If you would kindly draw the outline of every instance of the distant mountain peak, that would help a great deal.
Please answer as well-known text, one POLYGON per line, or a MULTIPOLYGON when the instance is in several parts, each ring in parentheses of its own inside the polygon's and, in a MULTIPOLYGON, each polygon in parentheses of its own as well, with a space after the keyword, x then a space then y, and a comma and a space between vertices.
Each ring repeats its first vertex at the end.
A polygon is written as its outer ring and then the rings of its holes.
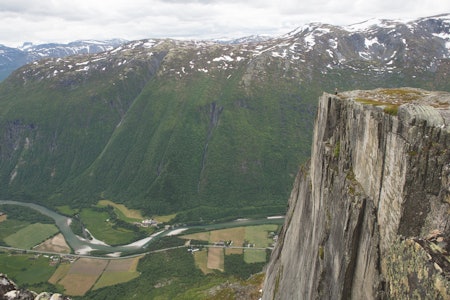
POLYGON ((22 46, 18 47, 18 49, 23 50, 29 49, 29 48, 33 47, 33 43, 31 42, 24 42, 22 46))
MULTIPOLYGON (((230 58, 234 56, 242 60, 262 55, 269 55, 275 58, 287 59, 291 62, 298 61, 307 61, 313 65, 318 65, 324 74, 335 68, 363 69, 381 72, 392 72, 398 68, 419 69, 434 68, 434 63, 437 59, 450 58, 450 13, 407 21, 381 19, 370 19, 366 21, 345 26, 337 26, 317 22, 303 25, 284 35, 273 37, 262 35, 253 35, 235 39, 199 40, 148 39, 128 42, 123 40, 98 41, 94 40, 76 41, 66 44, 50 44, 36 45, 26 42, 20 49, 2 48, 0 55, 0 76, 4 77, 20 65, 48 57, 64 57, 76 54, 89 54, 105 52, 98 57, 81 60, 94 62, 101 56, 124 53, 139 48, 143 48, 137 52, 150 51, 154 47, 164 47, 168 50, 174 47, 193 47, 197 49, 227 45, 231 47, 229 53, 222 55, 230 58)), ((192 62, 205 60, 198 69, 189 64, 174 72, 181 76, 190 69, 208 71, 217 65, 208 63, 208 58, 200 51, 192 62)), ((231 67, 230 62, 218 57, 210 57, 209 61, 217 63, 224 68, 231 67)))
POLYGON ((254 34, 256 35, 251 35, 238 38, 225 38, 213 39, 212 41, 222 44, 239 44, 254 43, 263 42, 272 38, 273 38, 273 36, 267 35, 254 34))
POLYGON ((128 41, 125 40, 117 39, 112 39, 110 40, 101 41, 93 40, 83 40, 71 42, 66 44, 62 43, 33 44, 32 42, 25 42, 22 46, 15 48, 3 46, 0 45, 0 81, 7 77, 11 72, 23 65, 29 63, 45 58, 59 58, 72 55, 94 53, 110 50, 128 41))

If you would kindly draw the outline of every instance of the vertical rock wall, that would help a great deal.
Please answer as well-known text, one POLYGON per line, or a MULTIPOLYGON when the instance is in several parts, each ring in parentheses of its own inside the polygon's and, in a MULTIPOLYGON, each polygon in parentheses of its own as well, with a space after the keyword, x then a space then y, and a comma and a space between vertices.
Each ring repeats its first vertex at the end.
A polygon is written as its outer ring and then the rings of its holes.
POLYGON ((320 98, 315 127, 311 161, 308 167, 304 167, 299 171, 290 198, 286 221, 266 272, 263 299, 398 299, 419 298, 450 299, 450 246, 448 242, 450 235, 450 94, 413 89, 397 89, 392 90, 354 91, 336 95, 325 94, 320 98))

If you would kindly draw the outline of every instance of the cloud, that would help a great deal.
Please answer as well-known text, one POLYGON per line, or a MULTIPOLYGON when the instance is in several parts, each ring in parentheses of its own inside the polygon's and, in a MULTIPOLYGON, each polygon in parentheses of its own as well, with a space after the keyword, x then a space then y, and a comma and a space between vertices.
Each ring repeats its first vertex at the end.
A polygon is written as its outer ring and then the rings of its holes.
POLYGON ((317 22, 345 25, 363 21, 372 18, 415 18, 450 12, 450 1, 416 0, 401 1, 383 0, 374 1, 360 0, 285 0, 281 1, 265 0, 111 0, 42 0, 38 1, 22 0, 0 0, 0 44, 18 45, 25 41, 40 42, 66 42, 81 39, 104 39, 113 38, 138 39, 155 37, 198 38, 236 37, 253 34, 282 34, 306 23, 317 22))

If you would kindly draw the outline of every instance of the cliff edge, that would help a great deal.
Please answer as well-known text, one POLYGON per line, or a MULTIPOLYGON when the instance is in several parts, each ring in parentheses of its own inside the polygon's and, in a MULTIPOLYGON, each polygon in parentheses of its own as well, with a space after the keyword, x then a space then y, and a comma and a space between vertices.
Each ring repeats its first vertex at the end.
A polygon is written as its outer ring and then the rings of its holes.
POLYGON ((285 223, 267 269, 263 292, 264 299, 450 299, 450 93, 432 92, 418 89, 402 88, 346 92, 336 95, 324 94, 320 99, 315 125, 311 159, 309 165, 301 168, 294 183, 285 223))

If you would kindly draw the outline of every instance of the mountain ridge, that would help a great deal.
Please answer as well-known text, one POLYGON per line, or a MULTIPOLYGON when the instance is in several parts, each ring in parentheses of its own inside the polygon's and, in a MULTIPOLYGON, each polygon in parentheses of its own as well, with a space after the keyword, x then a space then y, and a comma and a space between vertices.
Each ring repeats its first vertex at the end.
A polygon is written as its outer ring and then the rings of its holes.
POLYGON ((148 214, 168 213, 183 210, 179 215, 179 221, 213 220, 231 216, 283 213, 291 184, 299 164, 309 156, 313 122, 317 97, 324 91, 345 90, 358 88, 411 86, 444 90, 450 90, 447 78, 450 67, 448 42, 450 35, 448 15, 438 18, 421 19, 408 25, 397 23, 384 27, 352 32, 330 25, 310 25, 284 36, 255 43, 226 44, 210 41, 183 41, 167 39, 147 39, 129 42, 108 51, 88 55, 40 60, 19 68, 0 84, 0 136, 1 140, 0 159, 1 196, 40 202, 52 206, 70 203, 75 206, 90 205, 100 199, 108 198, 143 210, 148 214))
POLYGON ((116 39, 102 41, 88 40, 75 41, 66 44, 56 43, 35 44, 28 42, 24 42, 22 46, 18 47, 10 47, 0 44, 0 81, 4 80, 12 72, 23 65, 45 58, 54 57, 64 57, 72 55, 94 53, 106 51, 126 42, 126 40, 116 39))
MULTIPOLYGON (((282 41, 294 36, 304 35, 305 43, 311 47, 315 44, 314 40, 320 35, 321 30, 323 34, 331 30, 335 32, 344 31, 348 34, 352 33, 362 35, 373 35, 372 39, 366 39, 365 43, 368 48, 376 46, 379 42, 376 33, 381 31, 398 27, 405 27, 411 31, 418 30, 423 30, 428 26, 433 36, 444 40, 444 46, 447 50, 446 56, 448 59, 448 50, 450 47, 450 41, 448 33, 450 24, 450 14, 441 14, 429 17, 424 17, 409 21, 394 20, 386 19, 372 19, 354 24, 342 26, 338 26, 329 24, 316 22, 300 26, 284 35, 276 36, 268 36, 256 35, 232 39, 212 40, 177 40, 181 43, 183 42, 200 43, 216 43, 230 45, 239 45, 251 43, 263 43, 267 41, 279 40, 282 41), (309 35, 308 32, 314 33, 317 29, 316 36, 313 34, 309 35)), ((24 43, 23 47, 12 48, 1 45, 5 50, 0 51, 0 59, 4 61, 8 60, 13 62, 14 59, 4 54, 15 50, 27 53, 31 56, 26 59, 27 63, 37 60, 38 58, 55 57, 61 58, 69 55, 95 53, 108 51, 127 43, 127 40, 117 39, 101 41, 88 40, 71 42, 66 44, 51 43, 35 45, 31 43, 24 43)), ((142 39, 147 41, 160 40, 171 40, 169 39, 142 39)), ((339 52, 331 54, 329 51, 330 56, 340 56, 339 52)), ((331 39, 329 40, 333 49, 336 48, 331 39)), ((365 57, 365 54, 361 53, 359 54, 365 57)), ((5 66, 5 62, 1 65, 5 66)), ((366 59, 371 58, 366 56, 366 59)))

